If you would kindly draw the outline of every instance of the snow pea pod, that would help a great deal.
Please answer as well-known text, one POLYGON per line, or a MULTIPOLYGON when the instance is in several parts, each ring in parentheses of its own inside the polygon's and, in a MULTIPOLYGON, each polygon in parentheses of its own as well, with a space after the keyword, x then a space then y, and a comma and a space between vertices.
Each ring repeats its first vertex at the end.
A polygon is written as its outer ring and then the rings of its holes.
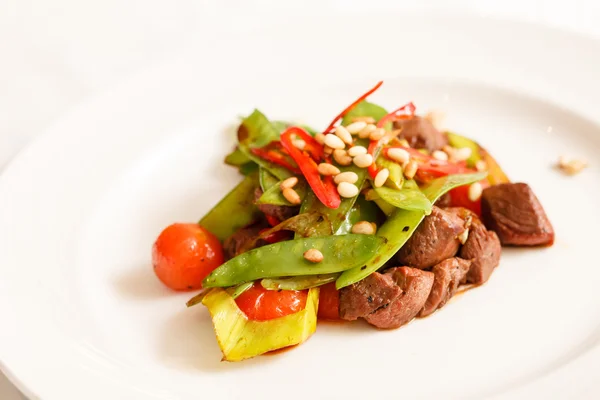
POLYGON ((372 202, 366 200, 363 196, 359 196, 351 210, 346 215, 346 217, 335 233, 337 235, 341 235, 350 233, 353 225, 358 222, 361 221, 377 222, 378 216, 377 206, 372 202))
POLYGON ((247 176, 199 221, 199 224, 211 232, 222 241, 229 237, 237 230, 253 221, 258 214, 258 210, 253 203, 254 191, 258 184, 258 180, 256 174, 252 174, 247 176))
MULTIPOLYGON (((357 282, 363 279, 383 266, 406 242, 414 232, 425 216, 425 212, 421 210, 409 210, 397 209, 379 229, 376 235, 387 239, 374 256, 366 264, 352 268, 343 272, 336 282, 336 288, 340 289, 357 282)), ((431 203, 435 203, 437 199, 448 191, 456 187, 480 181, 485 178, 487 173, 481 171, 480 173, 453 175, 440 178, 431 181, 427 186, 423 188, 423 192, 427 197, 431 203)))
POLYGON ((266 169, 259 167, 259 180, 261 188, 264 192, 271 188, 271 187, 279 182, 279 180, 269 172, 266 169))
POLYGON ((203 287, 227 287, 254 280, 267 278, 327 274, 339 272, 364 265, 374 255, 378 248, 386 242, 386 238, 368 235, 361 235, 351 234, 352 235, 316 237, 279 242, 252 250, 241 254, 225 263, 208 275, 203 282, 203 287), (308 249, 317 249, 323 254, 324 260, 318 263, 313 263, 305 259, 303 255, 308 249))
POLYGON ((387 203, 397 208, 409 210, 423 210, 427 215, 431 213, 432 204, 424 194, 422 191, 417 188, 413 189, 394 189, 386 187, 374 188, 377 195, 387 203))
POLYGON ((397 163, 387 159, 383 157, 378 157, 376 163, 379 171, 380 169, 387 168, 389 172, 389 176, 386 182, 386 185, 394 189, 402 189, 404 181, 404 177, 402 171, 402 167, 397 163))

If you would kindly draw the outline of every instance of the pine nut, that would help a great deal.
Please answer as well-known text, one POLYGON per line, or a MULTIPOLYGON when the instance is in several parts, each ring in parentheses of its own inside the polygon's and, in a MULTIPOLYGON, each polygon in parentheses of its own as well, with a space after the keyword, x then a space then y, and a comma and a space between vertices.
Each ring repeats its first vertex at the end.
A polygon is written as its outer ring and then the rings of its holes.
POLYGON ((461 244, 465 244, 468 238, 469 234, 469 229, 467 228, 457 237, 461 244))
POLYGON ((374 222, 372 222, 370 223, 373 229, 373 233, 374 235, 377 231, 377 224, 374 222))
POLYGON ((559 158, 558 167, 565 173, 569 175, 574 175, 579 173, 589 166, 588 165, 587 161, 578 159, 569 159, 564 155, 559 158))
POLYGON ((295 147, 301 150, 303 150, 306 144, 307 143, 303 140, 301 139, 297 139, 292 142, 292 143, 295 147))
POLYGON ((376 188, 383 186, 387 180, 390 174, 390 171, 386 168, 384 168, 379 171, 376 176, 373 183, 376 188))
POLYGON ((464 161, 468 159, 472 154, 472 149, 468 147, 462 147, 464 148, 459 148, 454 151, 452 155, 455 160, 458 161, 464 161))
POLYGON ((337 187, 337 190, 340 195, 341 196, 345 198, 350 198, 354 197, 359 194, 359 189, 353 184, 346 182, 340 182, 337 187))
POLYGON ((346 144, 347 144, 351 145, 353 140, 351 135, 345 127, 340 125, 341 126, 336 127, 335 131, 335 135, 339 138, 346 144))
POLYGON ((348 155, 351 155, 349 156, 354 157, 361 154, 365 154, 367 153, 367 149, 363 146, 355 146, 349 149, 348 150, 348 155))
POLYGON ((398 148, 390 148, 389 150, 388 148, 387 156, 393 160, 403 164, 409 161, 410 157, 410 155, 406 150, 398 148))
POLYGON ((323 261, 324 257, 321 251, 317 250, 319 249, 310 249, 305 252, 304 251, 303 257, 307 260, 313 263, 318 263, 322 261, 323 261))
POLYGON ((413 161, 409 161, 404 170, 404 174, 407 179, 413 179, 417 171, 418 167, 417 163, 413 161))
POLYGON ((291 177, 286 179, 280 183, 280 188, 282 191, 287 188, 293 188, 298 182, 298 178, 296 177, 291 177))
POLYGON ((322 133, 317 133, 314 137, 317 142, 322 145, 324 144, 325 135, 322 133))
POLYGON ((284 188, 282 192, 282 193, 286 200, 295 205, 301 204, 301 200, 298 194, 294 189, 290 188, 284 188))
POLYGON ((343 141, 337 136, 333 134, 326 134, 325 137, 324 142, 325 144, 333 149, 344 149, 345 145, 343 141))
POLYGON ((370 134, 378 128, 373 124, 367 124, 358 134, 359 138, 366 138, 370 137, 370 134))
POLYGON ((338 184, 342 182, 346 182, 352 184, 356 183, 358 180, 358 175, 354 172, 350 171, 346 171, 339 174, 335 176, 334 181, 337 185, 338 184))
POLYGON ((353 160, 354 164, 360 168, 366 168, 372 165, 373 163, 373 157, 369 154, 361 154, 353 158, 353 160))
POLYGON ((375 233, 375 230, 373 226, 370 222, 366 221, 362 221, 355 223, 352 227, 351 232, 355 234, 362 234, 371 235, 375 233))
POLYGON ((371 132, 369 136, 370 140, 380 140, 385 134, 385 130, 382 128, 378 128, 371 132))
POLYGON ((352 157, 349 156, 345 150, 342 150, 338 149, 333 151, 333 157, 336 162, 340 165, 343 166, 347 166, 351 164, 352 164, 352 157))
POLYGON ((478 160, 475 164, 475 169, 476 167, 477 171, 483 171, 487 170, 487 163, 483 160, 478 160))
POLYGON ((325 145, 324 148, 324 154, 327 155, 331 155, 334 151, 331 147, 325 145))
POLYGON ((327 163, 320 163, 318 166, 318 170, 319 174, 327 176, 339 175, 340 171, 338 168, 331 164, 327 163))
POLYGON ((477 182, 475 182, 469 186, 468 193, 468 197, 470 201, 474 202, 478 200, 481 197, 483 188, 482 187, 481 183, 477 182))
POLYGON ((356 134, 358 133, 367 126, 367 123, 365 122, 360 121, 358 122, 354 122, 347 126, 346 127, 347 131, 351 134, 356 134))
POLYGON ((447 161, 449 157, 448 158, 448 154, 442 151, 438 150, 437 150, 432 153, 432 157, 438 160, 443 161, 447 161))

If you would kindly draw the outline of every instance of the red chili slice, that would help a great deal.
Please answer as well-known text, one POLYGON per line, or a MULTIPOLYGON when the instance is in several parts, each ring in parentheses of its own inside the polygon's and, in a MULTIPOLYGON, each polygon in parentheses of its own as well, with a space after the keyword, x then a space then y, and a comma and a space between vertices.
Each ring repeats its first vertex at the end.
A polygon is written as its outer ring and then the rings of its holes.
POLYGON ((327 128, 322 132, 325 134, 330 132, 333 128, 336 123, 340 120, 349 112, 361 102, 378 89, 383 83, 383 81, 380 81, 371 89, 365 93, 347 107, 339 114, 334 118, 327 128))
POLYGON ((257 156, 263 159, 283 167, 289 170, 295 174, 300 174, 300 169, 292 163, 287 154, 283 154, 283 149, 280 142, 274 141, 263 147, 259 148, 251 148, 250 151, 257 156))
POLYGON ((301 171, 317 198, 326 206, 334 209, 339 207, 341 200, 332 177, 328 176, 322 178, 318 171, 316 162, 310 155, 309 150, 303 151, 297 148, 293 144, 293 135, 301 137, 306 142, 309 149, 314 153, 316 152, 316 147, 320 145, 306 132, 302 128, 296 127, 290 127, 281 134, 281 142, 283 146, 298 165, 301 171))

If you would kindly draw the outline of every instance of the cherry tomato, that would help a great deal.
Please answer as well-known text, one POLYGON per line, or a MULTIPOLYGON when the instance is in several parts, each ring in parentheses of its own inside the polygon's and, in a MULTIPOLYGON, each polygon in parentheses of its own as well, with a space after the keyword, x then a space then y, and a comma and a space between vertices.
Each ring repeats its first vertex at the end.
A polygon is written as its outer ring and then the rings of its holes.
POLYGON ((339 320, 339 292, 335 286, 335 282, 326 284, 320 287, 319 301, 318 314, 318 319, 333 320, 339 320))
POLYGON ((157 277, 168 287, 175 290, 192 290, 201 288, 203 279, 216 268, 224 262, 223 250, 218 238, 198 224, 175 223, 163 230, 155 242, 152 250, 153 266, 157 277))
POLYGON ((250 320, 263 321, 278 318, 298 312, 305 308, 307 299, 308 290, 298 291, 283 290, 281 291, 264 289, 260 283, 256 283, 250 288, 237 297, 235 301, 240 309, 250 320))
MULTIPOLYGON (((468 194, 470 185, 465 185, 454 189, 449 192, 451 200, 451 206, 456 207, 463 207, 468 209, 472 211, 479 216, 481 216, 481 198, 475 201, 471 201, 468 194)), ((481 180, 480 183, 484 189, 490 186, 489 182, 486 180, 481 180)))

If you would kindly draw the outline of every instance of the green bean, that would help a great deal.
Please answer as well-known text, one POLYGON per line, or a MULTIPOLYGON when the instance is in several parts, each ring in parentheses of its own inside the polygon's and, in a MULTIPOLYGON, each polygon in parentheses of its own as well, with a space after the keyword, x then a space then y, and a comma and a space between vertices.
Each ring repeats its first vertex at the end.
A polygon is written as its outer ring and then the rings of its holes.
POLYGON ((212 272, 203 282, 203 287, 226 287, 259 279, 279 277, 328 274, 343 271, 364 265, 387 240, 382 237, 356 234, 358 235, 351 235, 316 237, 279 242, 243 253, 223 264, 212 272), (323 255, 323 262, 313 263, 305 259, 303 255, 308 249, 318 249, 323 255))

